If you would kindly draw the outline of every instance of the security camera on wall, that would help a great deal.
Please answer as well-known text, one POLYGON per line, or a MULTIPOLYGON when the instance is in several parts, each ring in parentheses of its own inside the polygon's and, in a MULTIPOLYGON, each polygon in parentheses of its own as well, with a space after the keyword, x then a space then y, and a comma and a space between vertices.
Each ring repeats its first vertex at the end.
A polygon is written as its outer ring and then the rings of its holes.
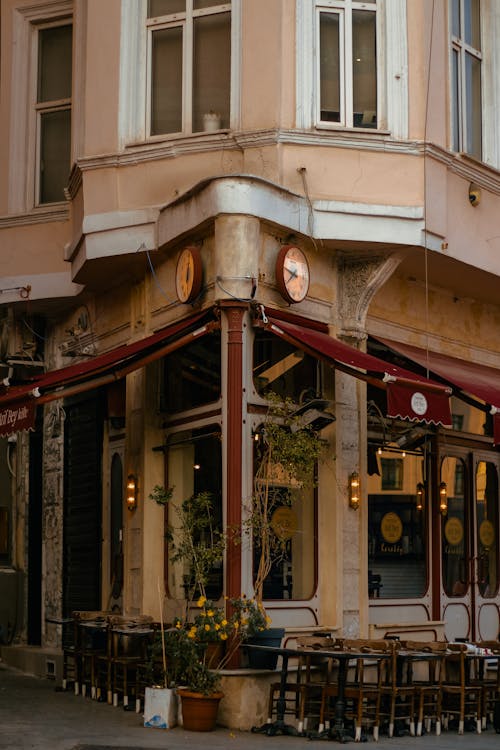
POLYGON ((479 205, 481 198, 481 189, 474 183, 470 183, 469 188, 469 201, 471 205, 475 207, 475 206, 479 205))

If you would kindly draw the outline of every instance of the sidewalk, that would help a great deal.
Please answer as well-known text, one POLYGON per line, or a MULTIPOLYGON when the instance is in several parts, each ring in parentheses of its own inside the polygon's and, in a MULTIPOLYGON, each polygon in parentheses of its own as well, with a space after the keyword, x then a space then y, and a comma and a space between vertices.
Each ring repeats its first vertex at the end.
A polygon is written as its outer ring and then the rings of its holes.
MULTIPOLYGON (((121 750, 132 748, 139 750, 189 750, 199 748, 205 750, 285 750, 317 750, 338 744, 285 736, 270 737, 220 728, 214 732, 204 733, 188 732, 179 727, 167 731, 142 727, 141 715, 58 690, 51 681, 30 676, 0 664, 0 750, 121 750)), ((500 737, 491 728, 479 735, 469 732, 459 737, 454 730, 437 737, 433 736, 392 738, 383 737, 375 744, 370 736, 366 745, 378 750, 447 750, 478 750, 499 749, 500 737)))

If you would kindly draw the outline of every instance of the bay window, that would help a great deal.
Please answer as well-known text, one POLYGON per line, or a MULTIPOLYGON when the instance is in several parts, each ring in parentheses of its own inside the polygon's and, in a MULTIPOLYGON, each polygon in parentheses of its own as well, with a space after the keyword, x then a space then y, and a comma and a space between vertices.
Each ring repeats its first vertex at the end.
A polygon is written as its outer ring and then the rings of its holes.
POLYGON ((37 62, 37 84, 35 110, 36 118, 37 172, 36 189, 36 203, 43 204, 64 201, 64 188, 67 184, 70 170, 71 152, 71 104, 72 82, 72 25, 67 24, 44 27, 37 30, 38 57, 37 62))
POLYGON ((231 56, 231 2, 220 3, 215 0, 149 0, 147 18, 149 70, 148 91, 148 135, 175 134, 186 134, 230 128, 231 56))
POLYGON ((454 151, 467 153, 478 159, 482 159, 482 66, 480 8, 480 0, 452 0, 450 7, 451 41, 451 144, 454 151))
POLYGON ((377 87, 376 0, 357 2, 353 0, 336 0, 317 4, 317 85, 318 90, 316 118, 319 123, 334 123, 352 127, 377 128, 377 87))

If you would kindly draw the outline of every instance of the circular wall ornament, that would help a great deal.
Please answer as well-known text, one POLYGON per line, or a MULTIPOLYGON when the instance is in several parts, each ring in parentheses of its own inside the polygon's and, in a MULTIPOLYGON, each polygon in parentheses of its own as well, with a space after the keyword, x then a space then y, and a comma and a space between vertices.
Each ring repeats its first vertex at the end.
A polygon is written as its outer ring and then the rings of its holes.
POLYGON ((424 415, 427 411, 428 407, 428 403, 426 398, 423 394, 419 392, 414 392, 411 398, 411 408, 416 414, 420 416, 424 415))
POLYGON ((284 299, 290 303, 294 303, 301 302, 308 294, 310 277, 308 261, 303 251, 298 247, 291 245, 284 245, 280 250, 276 262, 276 281, 279 290, 284 299))
POLYGON ((183 249, 178 258, 175 277, 176 291, 179 301, 183 303, 190 303, 197 297, 201 290, 202 284, 202 265, 201 254, 199 250, 196 246, 190 246, 183 249))

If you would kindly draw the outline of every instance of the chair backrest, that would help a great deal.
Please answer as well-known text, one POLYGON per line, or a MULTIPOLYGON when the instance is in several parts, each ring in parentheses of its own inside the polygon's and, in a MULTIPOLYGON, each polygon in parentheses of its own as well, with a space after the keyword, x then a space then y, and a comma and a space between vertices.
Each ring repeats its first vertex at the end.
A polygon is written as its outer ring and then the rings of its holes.
POLYGON ((296 640, 298 648, 304 648, 317 650, 321 649, 325 649, 329 650, 334 647, 335 641, 331 636, 313 636, 298 636, 296 640))

